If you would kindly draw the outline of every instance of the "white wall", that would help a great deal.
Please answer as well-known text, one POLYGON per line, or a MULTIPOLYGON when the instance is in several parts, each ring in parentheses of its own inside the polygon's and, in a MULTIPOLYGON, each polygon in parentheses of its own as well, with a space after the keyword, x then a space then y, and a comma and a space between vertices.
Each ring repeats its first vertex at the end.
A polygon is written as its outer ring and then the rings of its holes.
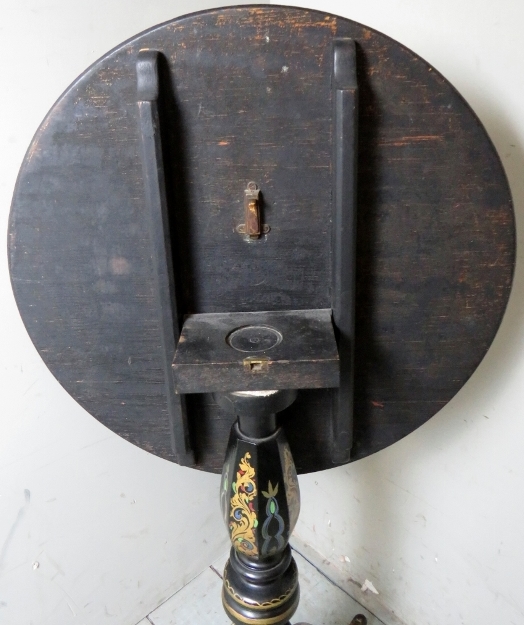
MULTIPOLYGON (((131 625, 212 560, 227 545, 216 503, 217 477, 184 469, 156 458, 122 441, 90 417, 62 390, 41 361, 23 328, 11 292, 4 253, 0 261, 0 373, 2 400, 0 419, 0 621, 1 625, 94 624, 131 625)), ((524 292, 522 260, 519 255, 514 291, 504 323, 486 359, 462 392, 429 423, 393 447, 354 465, 301 478, 303 509, 297 530, 298 538, 325 556, 324 569, 358 596, 356 583, 369 579, 379 591, 378 597, 365 593, 361 598, 380 611, 377 601, 391 607, 407 625, 524 625, 524 421, 522 411, 524 370, 522 308, 524 292)), ((385 32, 417 51, 457 86, 483 120, 503 159, 514 194, 520 236, 524 206, 524 74, 522 70, 524 6, 519 0, 376 0, 372 2, 329 0, 309 6, 344 15, 385 32)), ((58 95, 86 66, 122 40, 151 25, 214 4, 209 2, 122 0, 2 0, 0 29, 3 93, 0 102, 0 228, 4 233, 16 174, 34 131, 58 95)))
MULTIPOLYGON (((391 448, 347 467, 302 478, 303 507, 296 534, 325 556, 330 563, 321 565, 353 593, 356 587, 350 578, 361 583, 368 577, 380 593, 377 598, 366 592, 361 598, 372 605, 380 600, 409 625, 520 625, 524 623, 524 307, 523 258, 519 252, 513 293, 502 327, 483 364, 456 398, 427 424, 391 448)), ((298 5, 325 10, 348 17, 384 32, 416 51, 445 75, 468 100, 485 125, 498 150, 508 174, 516 208, 519 245, 522 241, 524 201, 524 3, 518 0, 396 0, 306 2, 299 0, 298 5)))
MULTIPOLYGON (((92 418, 67 395, 46 368, 28 338, 16 308, 9 281, 5 250, 0 257, 0 390, 0 621, 2 625, 134 624, 198 572, 227 547, 227 535, 218 511, 218 477, 185 469, 159 459, 123 441, 92 418)), ((33 134, 58 95, 93 61, 123 40, 161 21, 214 5, 208 0, 154 0, 2 0, 0 14, 0 73, 3 87, 0 102, 0 205, 2 244, 6 237, 8 215, 15 178, 33 134)))

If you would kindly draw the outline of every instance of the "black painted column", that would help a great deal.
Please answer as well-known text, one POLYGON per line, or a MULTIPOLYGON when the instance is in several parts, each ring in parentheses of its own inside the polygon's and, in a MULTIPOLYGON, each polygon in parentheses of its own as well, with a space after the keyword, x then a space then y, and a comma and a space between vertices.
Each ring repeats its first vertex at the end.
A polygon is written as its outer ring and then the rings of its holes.
POLYGON ((290 449, 283 431, 277 426, 276 413, 291 405, 296 396, 296 391, 261 391, 215 394, 216 401, 224 408, 236 414, 238 419, 232 428, 223 470, 220 495, 222 512, 232 543, 231 554, 224 571, 223 604, 229 618, 237 625, 285 625, 294 613, 299 603, 298 573, 288 542, 298 517, 300 506, 300 499, 297 475, 290 449))

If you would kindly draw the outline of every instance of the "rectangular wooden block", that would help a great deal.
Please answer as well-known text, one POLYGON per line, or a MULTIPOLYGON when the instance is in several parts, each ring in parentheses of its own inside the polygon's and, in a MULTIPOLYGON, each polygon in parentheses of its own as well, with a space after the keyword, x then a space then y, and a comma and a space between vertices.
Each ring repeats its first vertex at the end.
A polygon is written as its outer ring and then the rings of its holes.
POLYGON ((174 383, 176 392, 183 394, 249 390, 334 388, 339 386, 339 357, 329 308, 280 312, 219 313, 190 315, 185 320, 173 362, 174 383))

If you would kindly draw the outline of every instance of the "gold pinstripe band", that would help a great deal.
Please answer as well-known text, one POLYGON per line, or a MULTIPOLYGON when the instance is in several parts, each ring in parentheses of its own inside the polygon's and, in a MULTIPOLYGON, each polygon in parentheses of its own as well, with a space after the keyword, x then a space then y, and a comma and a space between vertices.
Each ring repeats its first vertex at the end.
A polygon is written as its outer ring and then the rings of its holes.
POLYGON ((261 603, 259 602, 255 602, 249 603, 234 590, 225 573, 223 578, 224 584, 224 591, 228 593, 233 599, 237 603, 254 610, 265 610, 269 608, 275 608, 285 603, 293 592, 298 588, 298 576, 296 571, 292 579, 292 585, 285 593, 278 597, 269 601, 261 603))
POLYGON ((275 617, 250 619, 242 615, 229 606, 222 595, 222 600, 224 608, 233 618, 248 625, 274 625, 278 623, 285 622, 291 617, 297 608, 298 600, 298 595, 296 598, 291 607, 283 613, 275 617))

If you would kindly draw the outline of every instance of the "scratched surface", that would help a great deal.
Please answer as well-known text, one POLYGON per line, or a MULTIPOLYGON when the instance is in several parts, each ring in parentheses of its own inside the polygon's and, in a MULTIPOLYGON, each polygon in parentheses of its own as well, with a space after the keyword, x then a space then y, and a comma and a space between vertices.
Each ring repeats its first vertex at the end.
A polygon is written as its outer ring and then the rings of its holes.
MULTIPOLYGON (((35 346, 64 388, 97 419, 131 442, 164 458, 173 460, 163 386, 159 328, 155 316, 152 271, 139 149, 134 62, 141 47, 163 51, 161 115, 175 268, 184 313, 321 308, 330 307, 332 155, 331 49, 333 36, 352 36, 357 42, 360 95, 355 446, 355 460, 390 445, 418 427, 445 405, 468 379, 489 347, 501 320, 509 294, 514 262, 514 219, 509 190, 499 158, 478 120, 450 84, 419 57, 385 36, 351 21, 314 11, 268 6, 222 9, 178 19, 136 37, 96 63, 58 101, 36 135, 23 164, 14 196, 9 231, 10 274, 20 311, 35 346), (263 190, 263 220, 272 230, 258 242, 249 245, 234 230, 243 220, 243 188, 253 179, 263 190)), ((304 391, 282 419, 300 472, 330 468, 331 391, 304 391)), ((231 420, 205 395, 189 397, 190 427, 200 469, 220 471, 231 420)))

